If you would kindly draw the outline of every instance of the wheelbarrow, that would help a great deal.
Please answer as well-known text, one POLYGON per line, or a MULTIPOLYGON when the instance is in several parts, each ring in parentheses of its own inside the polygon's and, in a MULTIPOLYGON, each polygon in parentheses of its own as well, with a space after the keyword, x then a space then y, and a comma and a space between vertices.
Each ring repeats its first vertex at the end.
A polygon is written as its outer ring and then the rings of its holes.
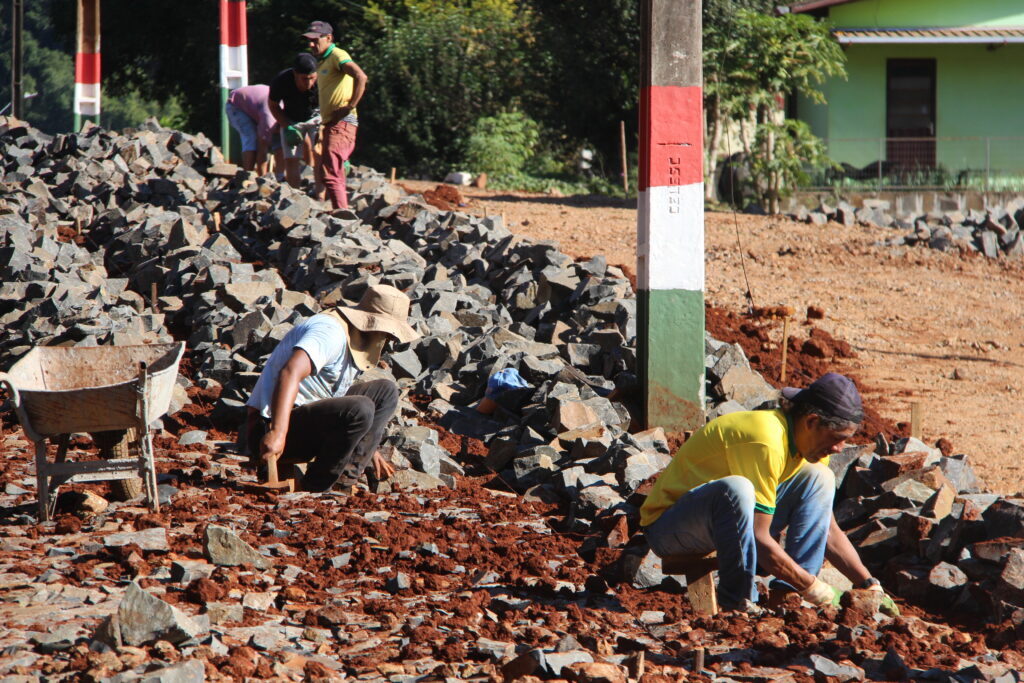
POLYGON ((84 347, 36 347, 12 366, 8 373, 0 373, 0 383, 6 386, 24 432, 35 444, 35 454, 39 516, 41 521, 50 520, 59 484, 68 483, 142 478, 150 510, 160 511, 149 423, 165 414, 169 405, 185 343, 147 345, 84 347), (70 434, 77 432, 101 432, 123 429, 134 435, 137 457, 95 461, 66 461, 70 434), (47 459, 47 438, 58 445, 55 462, 47 459))

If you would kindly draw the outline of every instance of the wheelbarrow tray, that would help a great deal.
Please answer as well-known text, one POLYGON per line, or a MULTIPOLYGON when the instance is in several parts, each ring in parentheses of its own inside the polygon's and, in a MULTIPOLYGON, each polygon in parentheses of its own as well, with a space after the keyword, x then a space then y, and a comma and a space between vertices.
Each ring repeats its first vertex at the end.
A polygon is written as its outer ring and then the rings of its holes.
POLYGON ((15 403, 21 402, 19 417, 28 421, 22 428, 46 438, 76 432, 94 432, 138 427, 140 414, 139 375, 140 363, 146 363, 148 375, 146 424, 162 416, 168 409, 185 343, 84 347, 36 347, 18 361, 3 378, 16 390, 15 403))

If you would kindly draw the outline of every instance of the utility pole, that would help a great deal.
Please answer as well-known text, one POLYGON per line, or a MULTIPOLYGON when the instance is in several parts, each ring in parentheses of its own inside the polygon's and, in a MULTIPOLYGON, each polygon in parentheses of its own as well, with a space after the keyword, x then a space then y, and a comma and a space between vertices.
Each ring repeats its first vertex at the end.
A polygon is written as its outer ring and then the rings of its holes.
POLYGON ((74 123, 74 131, 80 131, 84 117, 88 117, 98 125, 101 111, 101 59, 100 36, 100 0, 77 0, 77 48, 75 58, 74 123))
POLYGON ((701 1, 697 0, 642 0, 642 86, 640 104, 640 168, 638 207, 638 348, 645 424, 649 427, 660 426, 671 432, 696 429, 704 424, 704 243, 701 1))
POLYGON ((247 37, 246 8, 245 0, 219 0, 220 20, 220 47, 221 135, 221 150, 226 160, 230 160, 231 130, 224 108, 230 92, 235 89, 247 85, 248 78, 247 67, 247 37))
POLYGON ((23 27, 24 5, 23 0, 12 0, 12 66, 11 79, 12 115, 18 119, 24 119, 23 76, 23 27))

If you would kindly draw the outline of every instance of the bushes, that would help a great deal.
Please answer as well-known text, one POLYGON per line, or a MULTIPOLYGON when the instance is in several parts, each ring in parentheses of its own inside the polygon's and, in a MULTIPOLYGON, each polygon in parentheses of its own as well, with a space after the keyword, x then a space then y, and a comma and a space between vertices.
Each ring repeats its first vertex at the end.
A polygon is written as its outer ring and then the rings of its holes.
POLYGON ((506 112, 493 117, 483 117, 477 120, 469 137, 465 157, 465 161, 474 173, 482 172, 492 176, 517 173, 524 170, 527 161, 532 157, 540 136, 539 124, 520 112, 506 112))
POLYGON ((453 167, 463 159, 473 124, 481 117, 495 116, 515 105, 523 91, 531 15, 512 0, 494 0, 463 5, 435 3, 430 7, 412 3, 401 13, 390 14, 380 11, 372 18, 382 26, 379 40, 359 47, 357 60, 371 77, 364 104, 360 106, 361 126, 360 160, 382 167, 397 166, 408 172, 440 173, 453 167))

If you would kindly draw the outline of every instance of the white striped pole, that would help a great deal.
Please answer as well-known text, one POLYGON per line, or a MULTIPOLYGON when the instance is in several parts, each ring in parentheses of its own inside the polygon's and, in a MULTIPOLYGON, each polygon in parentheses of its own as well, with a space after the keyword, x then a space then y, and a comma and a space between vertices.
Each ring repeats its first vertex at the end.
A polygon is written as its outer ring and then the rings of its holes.
POLYGON ((703 128, 701 30, 701 2, 697 0, 643 0, 643 51, 640 114, 640 168, 638 210, 638 294, 639 312, 638 345, 641 383, 644 394, 644 420, 648 426, 661 426, 670 431, 692 430, 704 425, 704 222, 702 154, 703 128))
POLYGON ((226 159, 230 159, 230 139, 231 131, 224 108, 231 91, 248 84, 246 7, 245 0, 220 0, 220 79, 221 101, 221 134, 222 152, 226 159))
POLYGON ((77 42, 75 60, 75 84, 73 104, 74 122, 74 131, 80 131, 85 116, 99 124, 101 109, 101 61, 100 38, 100 0, 77 0, 77 42))

